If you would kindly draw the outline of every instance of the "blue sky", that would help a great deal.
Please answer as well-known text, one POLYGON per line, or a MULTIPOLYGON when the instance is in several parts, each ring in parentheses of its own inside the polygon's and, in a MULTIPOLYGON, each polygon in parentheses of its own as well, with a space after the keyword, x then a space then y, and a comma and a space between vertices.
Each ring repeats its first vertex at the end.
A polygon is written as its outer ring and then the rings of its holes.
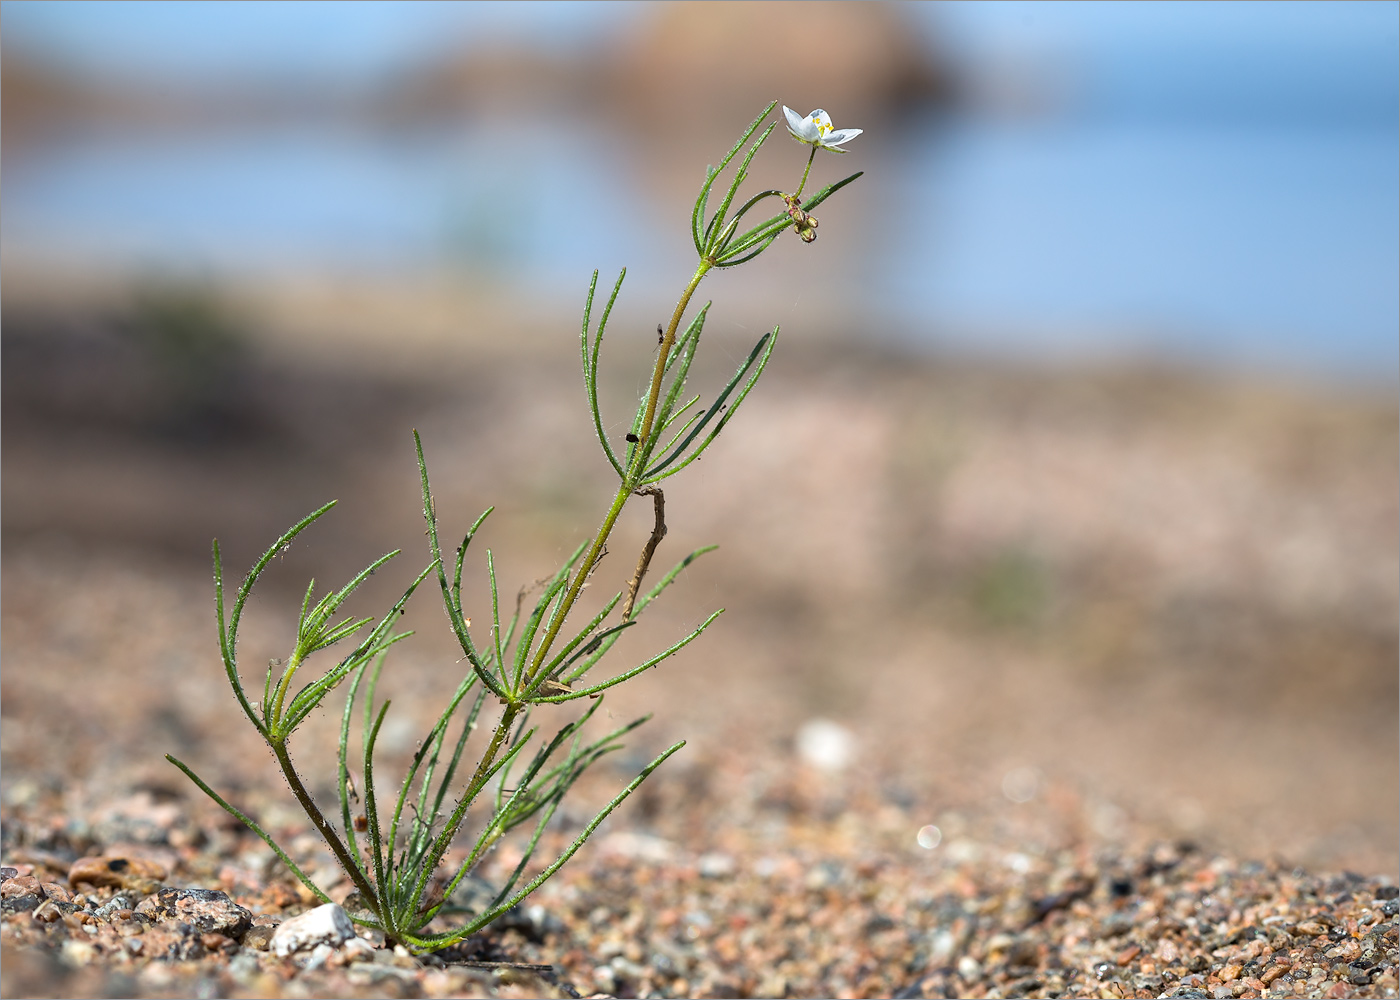
MULTIPOLYGON (((257 72, 350 76, 394 70, 451 40, 526 38, 557 48, 586 45, 606 37, 642 13, 640 4, 595 1, 436 3, 421 0, 251 3, 216 0, 200 3, 148 2, 144 0, 5 0, 0 8, 6 42, 34 48, 95 69, 196 78, 257 72)), ((1020 0, 1002 3, 963 2, 911 5, 912 13, 960 47, 974 52, 1004 49, 1057 50, 1075 54, 1114 48, 1329 49, 1361 55, 1394 52, 1400 45, 1400 4, 1392 2, 1183 2, 1087 3, 1020 0)))
POLYGON ((212 0, 201 3, 148 2, 136 0, 5 0, 0 11, 6 41, 94 70, 153 77, 205 80, 262 73, 354 79, 400 68, 450 42, 477 35, 490 38, 527 37, 552 47, 585 44, 604 36, 635 12, 626 5, 588 2, 483 3, 437 3, 406 0, 345 3, 303 2, 253 3, 212 0))

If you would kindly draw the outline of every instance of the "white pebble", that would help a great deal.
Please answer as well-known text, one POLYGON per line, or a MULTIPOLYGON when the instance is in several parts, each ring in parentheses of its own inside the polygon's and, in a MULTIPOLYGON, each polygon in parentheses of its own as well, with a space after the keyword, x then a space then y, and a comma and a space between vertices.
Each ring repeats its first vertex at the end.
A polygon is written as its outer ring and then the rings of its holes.
POLYGON ((270 943, 270 950, 282 958, 295 952, 312 949, 321 944, 336 946, 355 936, 354 926, 345 910, 337 904, 329 903, 306 912, 279 925, 274 933, 270 943))
POLYGON ((375 945, 357 936, 349 939, 342 944, 340 950, 351 961, 372 961, 376 951, 375 945))
POLYGON ((733 857, 727 854, 716 852, 709 852, 701 856, 696 863, 700 876, 708 878, 723 878, 732 875, 735 871, 737 866, 733 857))
POLYGON ((851 763, 855 755, 855 737, 848 728, 824 718, 807 721, 799 730, 796 737, 796 744, 799 755, 808 763, 822 770, 840 771, 851 763))
POLYGON ((327 959, 333 954, 335 949, 328 944, 323 943, 316 945, 305 962, 304 969, 308 971, 313 971, 323 967, 327 959))

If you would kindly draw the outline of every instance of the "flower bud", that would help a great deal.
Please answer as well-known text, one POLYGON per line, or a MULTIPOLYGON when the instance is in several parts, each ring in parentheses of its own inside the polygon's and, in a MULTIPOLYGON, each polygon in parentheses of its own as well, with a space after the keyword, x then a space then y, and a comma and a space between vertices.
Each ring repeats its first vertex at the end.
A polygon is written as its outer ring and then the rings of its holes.
POLYGON ((794 230, 805 243, 812 243, 816 238, 816 229, 819 221, 801 208, 799 196, 785 195, 784 200, 787 205, 787 212, 794 222, 794 230))

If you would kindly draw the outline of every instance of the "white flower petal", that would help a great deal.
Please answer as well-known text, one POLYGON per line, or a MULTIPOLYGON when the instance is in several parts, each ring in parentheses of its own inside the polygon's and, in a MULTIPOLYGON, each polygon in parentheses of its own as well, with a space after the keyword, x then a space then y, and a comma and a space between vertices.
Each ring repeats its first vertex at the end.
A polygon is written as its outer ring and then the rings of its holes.
POLYGON ((815 142, 819 137, 819 130, 809 119, 801 116, 784 106, 783 110, 788 121, 788 126, 790 133, 801 141, 809 143, 815 142))
POLYGON ((834 129, 823 139, 823 144, 828 146, 839 145, 849 141, 862 133, 863 129, 834 129))
POLYGON ((819 131, 824 133, 830 131, 832 127, 832 122, 830 117, 827 112, 821 109, 817 109, 812 111, 808 118, 818 129, 819 131))

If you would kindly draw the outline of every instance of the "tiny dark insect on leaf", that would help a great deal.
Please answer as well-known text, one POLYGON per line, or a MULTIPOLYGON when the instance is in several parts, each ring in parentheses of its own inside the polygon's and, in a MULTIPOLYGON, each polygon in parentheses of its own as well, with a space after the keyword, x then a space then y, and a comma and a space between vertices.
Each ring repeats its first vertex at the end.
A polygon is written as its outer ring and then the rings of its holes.
POLYGON ((664 333, 662 324, 658 323, 657 328, 658 341, 658 345, 664 342, 664 333))
POLYGON ((630 443, 636 443, 641 439, 635 434, 630 432, 625 435, 625 440, 630 443))

